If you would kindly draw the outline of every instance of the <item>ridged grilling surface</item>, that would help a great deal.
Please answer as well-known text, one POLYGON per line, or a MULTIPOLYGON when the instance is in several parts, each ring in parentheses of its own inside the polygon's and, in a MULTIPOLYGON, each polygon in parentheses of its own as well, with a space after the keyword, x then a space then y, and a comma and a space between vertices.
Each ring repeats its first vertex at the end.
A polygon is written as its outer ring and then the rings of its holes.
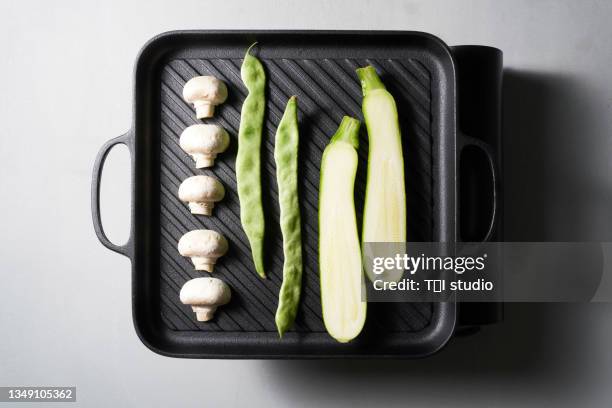
MULTIPOLYGON (((361 88, 354 69, 369 64, 374 65, 397 102, 403 136, 404 158, 406 167, 408 235, 409 241, 427 241, 432 239, 433 219, 433 196, 431 116, 431 76, 425 66, 415 59, 376 60, 332 59, 313 60, 299 59, 263 59, 268 78, 267 109, 262 151, 262 177, 267 225, 266 268, 269 278, 263 281, 254 273, 247 238, 241 228, 234 167, 241 105, 247 93, 240 78, 241 59, 176 59, 168 62, 161 73, 160 186, 160 276, 162 321, 172 330, 187 331, 276 332, 274 317, 282 275, 282 239, 280 233, 274 158, 274 135, 287 100, 292 95, 298 95, 300 126, 300 187, 303 228, 304 272, 301 307, 293 330, 300 332, 325 332, 321 315, 317 252, 317 210, 320 160, 323 150, 344 114, 361 118, 361 88), (232 303, 219 309, 213 322, 197 323, 189 307, 180 303, 177 292, 188 279, 209 275, 194 271, 191 261, 180 256, 176 248, 179 238, 188 231, 200 228, 213 229, 224 235, 230 243, 230 252, 218 263, 214 276, 225 280, 233 290, 232 303), (218 156, 214 168, 196 170, 193 161, 179 146, 179 135, 186 126, 198 123, 192 107, 182 100, 182 89, 186 81, 196 75, 215 75, 228 85, 229 99, 215 110, 215 117, 206 122, 219 124, 231 134, 229 150, 218 156), (226 198, 216 205, 212 217, 194 216, 177 197, 178 187, 185 178, 199 174, 215 175, 226 187, 226 198)), ((432 314, 432 305, 427 303, 407 304, 369 304, 367 330, 402 332, 418 332, 429 324, 432 314)), ((359 226, 365 190, 367 151, 367 139, 363 125, 359 147, 360 164, 355 189, 359 226)))

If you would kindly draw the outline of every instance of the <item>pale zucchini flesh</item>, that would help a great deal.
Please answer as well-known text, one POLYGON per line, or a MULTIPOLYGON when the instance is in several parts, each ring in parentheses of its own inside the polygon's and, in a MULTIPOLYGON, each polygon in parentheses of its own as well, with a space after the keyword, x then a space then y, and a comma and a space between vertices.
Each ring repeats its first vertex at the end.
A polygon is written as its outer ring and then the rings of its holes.
MULTIPOLYGON (((356 70, 361 80, 364 97, 362 107, 367 129, 369 145, 366 192, 363 218, 362 243, 371 242, 406 243, 406 199, 403 155, 400 129, 396 104, 394 98, 386 89, 373 67, 370 66, 356 70)), ((387 271, 383 278, 387 281, 398 281, 403 274, 403 270, 387 271)), ((369 279, 374 280, 380 278, 370 272, 370 268, 366 268, 369 279)))
POLYGON ((365 285, 354 203, 354 185, 358 162, 357 154, 359 121, 352 118, 345 117, 335 135, 323 153, 319 198, 319 255, 321 298, 324 324, 329 334, 338 341, 344 343, 354 339, 361 332, 366 318, 365 285))

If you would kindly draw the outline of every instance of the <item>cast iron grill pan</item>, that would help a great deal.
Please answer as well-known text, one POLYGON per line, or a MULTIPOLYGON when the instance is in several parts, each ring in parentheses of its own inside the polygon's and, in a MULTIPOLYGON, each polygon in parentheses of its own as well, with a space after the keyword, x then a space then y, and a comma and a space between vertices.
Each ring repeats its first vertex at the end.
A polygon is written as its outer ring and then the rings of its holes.
MULTIPOLYGON (((95 162, 93 201, 94 225, 103 245, 132 258, 134 323, 141 340, 154 351, 167 356, 201 358, 255 358, 421 356, 433 353, 445 344, 453 333, 456 312, 454 303, 369 304, 367 323, 361 335, 350 344, 339 344, 325 332, 321 315, 317 251, 319 169, 322 152, 345 114, 362 119, 361 106, 362 95, 355 68, 372 64, 396 99, 402 128, 407 193, 408 239, 412 241, 452 241, 457 238, 455 84, 453 61, 448 46, 428 34, 404 32, 194 32, 165 33, 147 44, 136 61, 133 128, 125 135, 107 142, 95 162), (240 68, 245 51, 254 41, 259 41, 254 53, 262 60, 268 77, 266 117, 262 150, 262 177, 267 240, 265 250, 267 280, 259 279, 252 265, 248 243, 240 224, 235 175, 236 140, 241 106, 247 92, 240 78, 240 68), (273 155, 275 131, 289 96, 298 96, 300 129, 299 186, 303 227, 304 269, 302 300, 294 328, 280 340, 273 321, 282 277, 282 239, 278 222, 277 188, 273 155), (177 292, 188 279, 209 275, 195 271, 189 259, 180 256, 175 245, 184 233, 201 227, 220 231, 230 242, 230 251, 218 262, 213 275, 230 284, 234 295, 230 304, 218 309, 214 321, 198 324, 190 308, 180 303, 177 292), (192 159, 179 146, 179 135, 187 126, 198 123, 193 108, 181 99, 184 82, 197 75, 214 75, 228 84, 229 100, 216 108, 215 117, 204 122, 220 124, 231 134, 230 148, 218 156, 214 168, 196 170, 192 159), (102 162, 111 147, 119 142, 128 145, 132 154, 133 175, 132 234, 127 244, 119 247, 106 239, 100 223, 97 196, 102 162), (213 217, 194 216, 176 195, 182 180, 197 174, 214 175, 226 188, 226 198, 215 206, 213 217)), ((355 189, 357 213, 362 214, 368 148, 364 125, 360 138, 360 162, 355 189)))

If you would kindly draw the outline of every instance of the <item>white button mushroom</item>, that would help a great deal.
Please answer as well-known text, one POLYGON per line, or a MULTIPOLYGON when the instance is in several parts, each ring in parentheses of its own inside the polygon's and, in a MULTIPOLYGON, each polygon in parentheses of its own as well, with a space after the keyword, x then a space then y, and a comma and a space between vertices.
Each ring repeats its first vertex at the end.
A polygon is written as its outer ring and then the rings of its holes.
POLYGON ((196 117, 199 119, 212 117, 214 113, 214 107, 224 102, 227 98, 228 93, 226 85, 218 79, 212 76, 199 76, 191 79, 186 83, 183 89, 183 97, 186 102, 193 104, 196 110, 196 117))
POLYGON ((231 291, 228 285, 218 278, 204 277, 190 280, 185 283, 180 292, 180 299, 183 304, 191 305, 198 321, 208 321, 212 319, 217 308, 228 303, 231 298, 231 291))
POLYGON ((218 126, 210 124, 198 124, 187 127, 180 136, 180 145, 183 150, 192 156, 196 164, 196 168, 200 168, 211 167, 214 163, 217 154, 226 150, 229 144, 229 135, 224 129, 218 126))
POLYGON ((191 231, 183 235, 179 241, 178 246, 178 251, 182 256, 191 258, 196 270, 203 270, 212 273, 215 265, 218 258, 224 255, 228 249, 228 242, 222 235, 214 231, 201 229, 191 231))
POLYGON ((222 184, 216 179, 212 177, 203 175, 199 175, 190 177, 183 181, 179 187, 178 194, 180 200, 188 203, 190 210, 192 214, 205 215, 210 216, 214 207, 215 202, 222 200, 225 194, 225 190, 222 184))

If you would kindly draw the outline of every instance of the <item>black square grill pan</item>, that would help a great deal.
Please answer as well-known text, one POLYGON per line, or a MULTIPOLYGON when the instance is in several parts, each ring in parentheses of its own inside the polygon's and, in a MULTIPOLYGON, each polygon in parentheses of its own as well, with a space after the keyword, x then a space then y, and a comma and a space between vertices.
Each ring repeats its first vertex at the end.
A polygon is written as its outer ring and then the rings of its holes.
MULTIPOLYGON (((325 332, 321 316, 317 252, 317 213, 319 170, 322 152, 344 114, 362 118, 360 85, 354 69, 367 64, 374 65, 397 101, 403 138, 407 191, 408 236, 411 241, 454 241, 458 239, 457 163, 459 148, 467 144, 478 145, 487 153, 492 170, 495 164, 489 146, 478 140, 457 136, 455 66, 451 50, 440 40, 424 33, 396 32, 181 31, 162 34, 145 45, 137 59, 135 73, 133 124, 129 132, 106 143, 96 159, 92 189, 92 207, 95 229, 103 245, 132 259, 133 320, 139 337, 152 350, 166 356, 200 358, 304 358, 323 357, 424 356, 439 350, 454 333, 457 314, 455 303, 370 303, 366 326, 355 342, 339 344, 325 332), (240 67, 247 47, 257 40, 256 54, 268 71, 267 106, 262 153, 262 178, 267 226, 266 258, 269 279, 261 280, 253 270, 248 243, 240 224, 235 175, 236 138, 242 103, 247 93, 240 78, 240 67), (273 156, 275 130, 289 96, 298 95, 300 128, 300 197, 303 224, 304 266, 302 300, 294 328, 279 340, 273 319, 282 275, 282 240, 278 223, 277 189, 273 156), (179 301, 178 293, 185 281, 203 275, 177 252, 176 243, 185 232, 200 228, 213 229, 226 236, 231 250, 217 264, 214 275, 232 286, 232 302, 217 311, 214 321, 197 323, 190 308, 179 301), (199 170, 178 144, 179 135, 187 126, 197 123, 193 109, 181 97, 185 82, 197 75, 214 75, 228 84, 229 100, 216 108, 215 117, 207 122, 219 124, 232 135, 229 150, 219 155, 213 168, 199 170), (104 235, 99 212, 99 188, 103 161, 115 144, 127 144, 132 155, 132 223, 129 241, 121 247, 112 243, 104 235), (228 192, 211 217, 193 216, 177 196, 178 186, 186 177, 209 173, 221 180, 228 192)), ((359 152, 360 166, 355 187, 357 212, 362 213, 368 138, 362 130, 359 152)))

